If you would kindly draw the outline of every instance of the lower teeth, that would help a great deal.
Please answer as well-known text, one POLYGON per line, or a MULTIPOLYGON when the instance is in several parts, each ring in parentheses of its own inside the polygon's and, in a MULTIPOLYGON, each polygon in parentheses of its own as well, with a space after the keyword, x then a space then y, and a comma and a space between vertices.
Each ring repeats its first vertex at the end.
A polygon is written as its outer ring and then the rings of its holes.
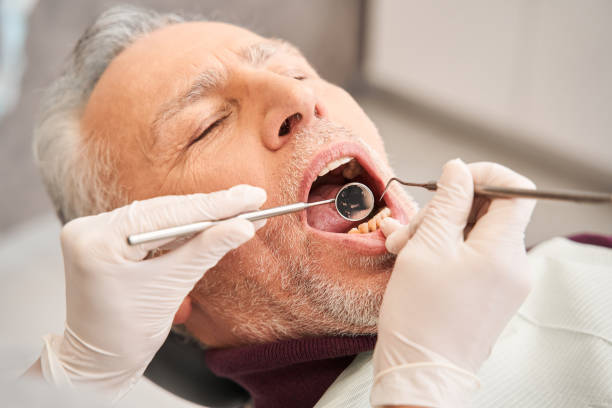
POLYGON ((376 231, 380 226, 380 222, 385 218, 391 215, 391 211, 388 207, 384 207, 375 215, 368 221, 360 224, 355 228, 353 228, 346 233, 351 234, 363 234, 376 231))

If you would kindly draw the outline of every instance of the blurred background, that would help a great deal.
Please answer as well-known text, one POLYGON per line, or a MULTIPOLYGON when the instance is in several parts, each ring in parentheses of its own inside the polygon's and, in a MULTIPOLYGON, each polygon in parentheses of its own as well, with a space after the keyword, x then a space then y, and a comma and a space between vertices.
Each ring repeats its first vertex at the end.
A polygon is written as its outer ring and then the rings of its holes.
MULTIPOLYGON (((248 0, 134 0, 129 3, 164 11, 196 12, 209 18, 243 25, 262 35, 285 38, 298 46, 323 77, 344 87, 352 93, 379 128, 397 175, 416 181, 436 179, 444 162, 457 156, 468 162, 486 160, 502 163, 531 178, 539 187, 612 191, 612 24, 612 2, 605 0, 470 0, 463 1, 369 0, 248 0)), ((118 3, 102 0, 0 0, 0 255, 2 350, 10 350, 12 358, 1 360, 0 379, 20 370, 25 361, 33 361, 40 349, 40 334, 60 331, 63 323, 63 274, 58 239, 59 225, 32 161, 31 146, 32 129, 42 91, 59 73, 63 61, 83 31, 101 11, 118 3)), ((539 202, 527 232, 529 246, 551 237, 583 231, 612 234, 612 206, 539 202)), ((128 397, 126 404, 146 398, 153 407, 164 403, 164 396, 144 385, 128 397)), ((409 190, 423 205, 432 194, 426 191, 409 190)))

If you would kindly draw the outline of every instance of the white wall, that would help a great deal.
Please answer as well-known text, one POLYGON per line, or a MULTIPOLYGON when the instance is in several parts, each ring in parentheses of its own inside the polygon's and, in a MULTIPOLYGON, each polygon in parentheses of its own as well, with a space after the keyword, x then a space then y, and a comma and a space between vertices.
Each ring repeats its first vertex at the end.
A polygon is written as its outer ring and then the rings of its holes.
POLYGON ((374 84, 386 88, 441 109, 507 132, 519 143, 523 141, 552 150, 561 155, 575 158, 612 176, 612 0, 472 0, 458 1, 372 0, 370 9, 366 69, 367 79, 374 84))

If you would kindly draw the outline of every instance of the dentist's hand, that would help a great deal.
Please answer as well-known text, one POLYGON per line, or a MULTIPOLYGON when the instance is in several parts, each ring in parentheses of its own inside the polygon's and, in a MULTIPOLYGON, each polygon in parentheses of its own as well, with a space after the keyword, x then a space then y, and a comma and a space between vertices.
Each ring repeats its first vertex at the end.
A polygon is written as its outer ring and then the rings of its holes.
POLYGON ((524 232, 536 201, 525 199, 473 199, 473 183, 510 187, 535 188, 531 181, 504 167, 493 163, 476 163, 468 166, 459 160, 452 160, 445 165, 433 198, 408 226, 399 226, 395 220, 385 220, 381 226, 387 238, 386 245, 388 250, 398 255, 381 307, 378 330, 378 341, 374 355, 375 378, 371 396, 373 406, 404 405, 443 407, 459 407, 468 405, 472 393, 480 385, 474 374, 488 357, 498 336, 529 293, 531 282, 524 245, 524 232))
POLYGON ((197 235, 179 248, 158 257, 145 259, 150 250, 160 246, 160 242, 129 246, 126 241, 127 235, 205 220, 214 220, 257 209, 266 201, 266 194, 263 189, 245 185, 214 193, 159 197, 131 204, 108 213, 73 220, 62 229, 61 238, 65 269, 67 314, 64 336, 47 335, 41 359, 42 374, 50 383, 80 385, 106 392, 110 399, 117 400, 134 385, 166 338, 179 306, 198 280, 228 252, 244 243, 254 235, 255 228, 252 222, 244 220, 232 220, 213 227, 197 235))

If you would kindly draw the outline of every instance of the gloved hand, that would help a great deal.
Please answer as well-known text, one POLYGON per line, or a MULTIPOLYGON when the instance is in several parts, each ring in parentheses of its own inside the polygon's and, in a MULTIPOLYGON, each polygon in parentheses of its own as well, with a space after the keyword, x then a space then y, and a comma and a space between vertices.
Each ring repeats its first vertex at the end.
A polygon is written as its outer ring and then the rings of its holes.
POLYGON ((245 220, 232 220, 213 227, 199 234, 175 250, 155 258, 144 259, 150 251, 164 243, 158 242, 129 246, 125 239, 130 234, 154 230, 187 223, 224 218, 259 208, 267 200, 264 189, 240 184, 228 190, 207 194, 160 197, 134 203, 107 213, 76 219, 67 224, 60 233, 65 267, 67 316, 64 336, 47 335, 41 359, 42 372, 47 381, 56 384, 79 384, 104 392, 114 402, 126 393, 141 376, 147 366, 168 335, 177 309, 198 280, 228 252, 250 239, 255 231, 253 223, 245 220))
POLYGON ((524 244, 524 232, 536 201, 525 199, 476 199, 473 206, 473 183, 512 187, 535 188, 532 182, 503 166, 491 163, 476 163, 468 166, 458 159, 446 163, 438 183, 438 189, 431 201, 419 212, 409 226, 400 226, 395 220, 387 219, 381 224, 388 251, 398 254, 392 275, 386 289, 379 317, 378 338, 373 360, 375 375, 371 396, 372 406, 401 405, 436 407, 459 407, 469 405, 470 398, 479 385, 476 372, 489 355, 497 338, 530 291, 531 283, 524 244), (470 231, 465 238, 466 225, 470 231))

